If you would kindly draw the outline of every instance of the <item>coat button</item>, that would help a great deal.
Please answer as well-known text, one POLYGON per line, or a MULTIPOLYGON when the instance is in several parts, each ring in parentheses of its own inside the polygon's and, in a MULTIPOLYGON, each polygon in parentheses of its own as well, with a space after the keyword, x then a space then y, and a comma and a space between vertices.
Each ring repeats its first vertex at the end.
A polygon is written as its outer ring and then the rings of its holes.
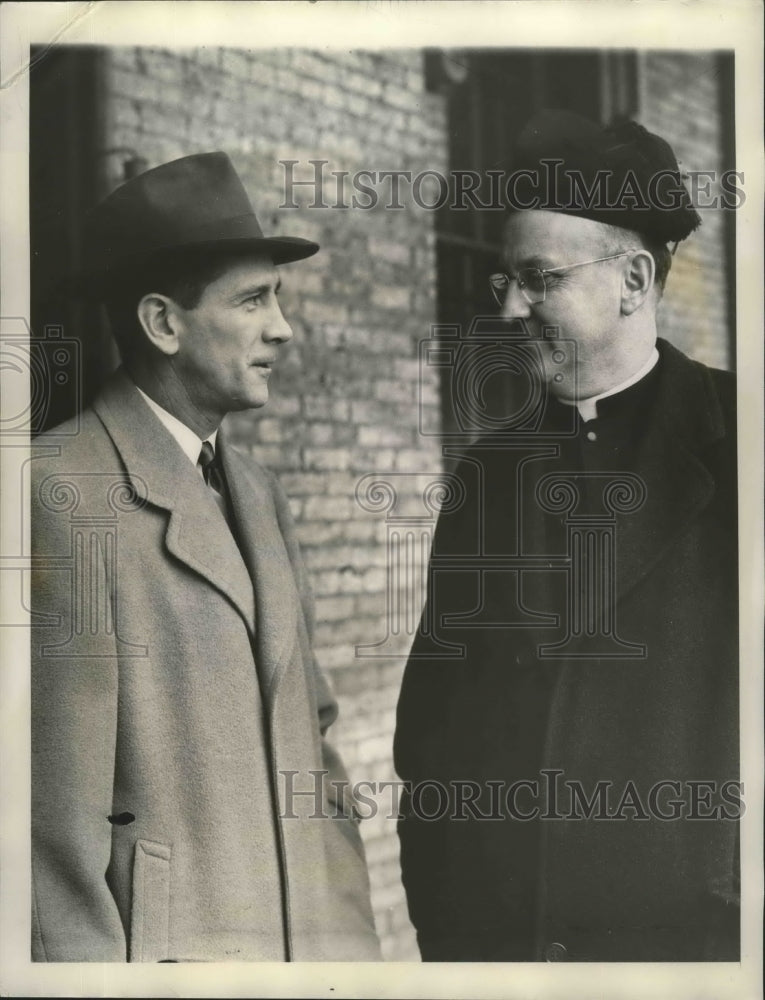
POLYGON ((566 961, 568 956, 567 948, 562 944, 558 942, 553 942, 548 944, 545 950, 545 960, 548 962, 553 962, 566 961))

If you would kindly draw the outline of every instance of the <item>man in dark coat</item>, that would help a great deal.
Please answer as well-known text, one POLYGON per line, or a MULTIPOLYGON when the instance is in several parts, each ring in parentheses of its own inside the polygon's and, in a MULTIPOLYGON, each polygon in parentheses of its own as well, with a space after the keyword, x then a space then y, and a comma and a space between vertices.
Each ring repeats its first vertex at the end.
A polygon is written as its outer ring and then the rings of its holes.
POLYGON ((521 332, 507 340, 528 380, 522 404, 501 431, 449 450, 464 501, 441 515, 432 550, 427 606, 406 670, 399 703, 395 751, 396 769, 407 784, 399 825, 403 877, 422 956, 435 961, 738 961, 738 818, 742 810, 738 755, 737 544, 734 376, 694 362, 657 336, 655 314, 671 258, 666 244, 684 239, 700 222, 681 185, 670 146, 633 123, 605 130, 573 115, 544 111, 519 138, 519 164, 538 185, 507 218, 504 273, 490 277, 505 319, 520 321, 521 332), (597 204, 580 197, 599 169, 607 172, 607 197, 597 204), (545 163, 556 158, 569 187, 552 191, 545 163), (629 175, 646 207, 617 198, 629 175))
POLYGON ((278 304, 279 265, 307 257, 319 247, 300 238, 265 238, 228 156, 209 152, 156 167, 119 188, 95 209, 88 226, 89 282, 106 303, 124 362, 83 415, 37 438, 31 492, 34 571, 32 585, 32 955, 34 960, 119 962, 376 960, 380 955, 371 908, 364 852, 342 763, 325 737, 338 707, 311 651, 312 602, 287 501, 271 473, 228 445, 218 427, 227 413, 266 404, 269 375, 291 333, 278 304))

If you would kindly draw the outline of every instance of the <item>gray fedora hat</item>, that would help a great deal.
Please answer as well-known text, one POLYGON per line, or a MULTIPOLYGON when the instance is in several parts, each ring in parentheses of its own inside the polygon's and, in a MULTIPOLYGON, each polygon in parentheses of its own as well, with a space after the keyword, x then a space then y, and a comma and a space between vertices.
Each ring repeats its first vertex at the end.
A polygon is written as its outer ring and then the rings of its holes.
POLYGON ((80 278, 105 279, 117 277, 120 270, 137 266, 149 259, 175 251, 250 249, 268 256, 276 265, 306 258, 318 252, 319 244, 299 237, 268 237, 264 235, 246 191, 227 154, 222 151, 187 156, 146 171, 117 188, 87 214, 84 229, 84 266, 80 278))

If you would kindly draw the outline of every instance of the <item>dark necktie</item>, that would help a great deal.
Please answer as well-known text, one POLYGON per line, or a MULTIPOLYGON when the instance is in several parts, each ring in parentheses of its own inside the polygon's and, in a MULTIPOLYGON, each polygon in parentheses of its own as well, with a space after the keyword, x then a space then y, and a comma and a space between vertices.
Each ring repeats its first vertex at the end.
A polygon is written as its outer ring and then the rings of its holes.
POLYGON ((222 497, 226 499, 227 493, 224 479, 219 457, 210 441, 203 441, 198 461, 202 469, 204 479, 206 483, 222 497))
POLYGON ((233 513, 230 495, 219 453, 209 441, 204 441, 201 448, 198 463, 201 468, 205 482, 217 495, 215 499, 241 552, 242 547, 236 525, 236 519, 233 513))

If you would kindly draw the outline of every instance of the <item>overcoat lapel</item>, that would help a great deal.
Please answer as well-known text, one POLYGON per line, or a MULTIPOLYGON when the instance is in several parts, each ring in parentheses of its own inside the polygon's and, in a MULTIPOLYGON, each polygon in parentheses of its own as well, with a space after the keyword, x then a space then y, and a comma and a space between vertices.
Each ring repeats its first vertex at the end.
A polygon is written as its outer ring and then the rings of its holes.
POLYGON ((169 512, 165 540, 169 552, 225 595, 241 615, 251 633, 255 634, 255 606, 252 583, 236 543, 212 495, 177 443, 147 405, 126 373, 121 368, 109 381, 94 404, 94 409, 119 452, 128 474, 144 501, 169 512))
POLYGON ((616 598, 620 599, 651 571, 678 534, 686 530, 711 501, 715 491, 714 480, 702 457, 705 448, 724 433, 723 419, 710 374, 707 370, 691 361, 666 342, 660 340, 661 360, 660 380, 655 403, 647 417, 646 429, 640 443, 634 470, 642 480, 645 488, 645 500, 638 510, 616 515, 616 598))
POLYGON ((228 443, 223 435, 218 436, 218 445, 228 486, 239 542, 254 588, 258 624, 257 637, 257 663, 264 694, 272 702, 280 676, 293 653, 298 633, 297 625, 299 600, 293 573, 280 528, 272 491, 265 472, 246 462, 228 443))

